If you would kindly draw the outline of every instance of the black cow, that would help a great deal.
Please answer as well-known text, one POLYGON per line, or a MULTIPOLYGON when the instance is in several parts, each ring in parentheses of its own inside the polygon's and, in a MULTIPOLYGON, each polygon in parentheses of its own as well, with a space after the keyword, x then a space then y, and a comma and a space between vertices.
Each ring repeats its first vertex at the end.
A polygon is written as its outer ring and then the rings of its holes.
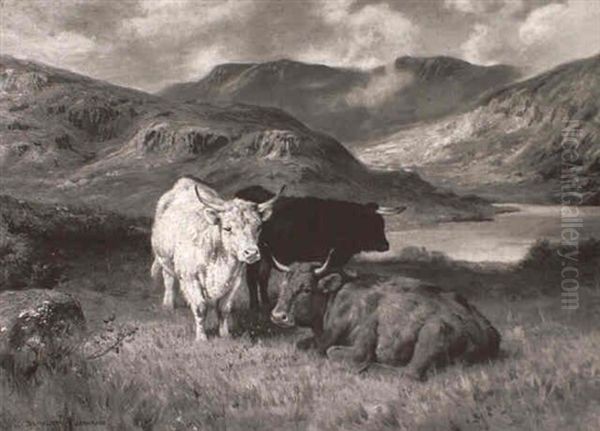
MULTIPOLYGON (((260 287, 260 294, 262 305, 269 309, 268 282, 273 264, 273 257, 284 266, 294 262, 311 262, 324 260, 331 249, 336 249, 331 263, 338 267, 345 265, 352 256, 362 251, 385 251, 389 249, 389 244, 385 236, 383 214, 399 214, 407 207, 381 207, 375 203, 364 204, 311 197, 289 197, 281 196, 275 204, 271 218, 263 224, 259 240, 259 245, 262 258, 259 262, 248 266, 247 277, 251 310, 258 310, 257 283, 260 287)), ((252 186, 236 192, 236 197, 246 200, 261 203, 271 199, 275 194, 259 186, 252 186)))

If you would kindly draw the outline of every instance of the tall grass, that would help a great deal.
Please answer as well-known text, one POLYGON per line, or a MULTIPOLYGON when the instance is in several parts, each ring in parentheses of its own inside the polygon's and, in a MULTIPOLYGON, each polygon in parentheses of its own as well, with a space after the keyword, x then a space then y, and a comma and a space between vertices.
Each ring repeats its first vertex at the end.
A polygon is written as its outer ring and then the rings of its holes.
MULTIPOLYGON (((65 365, 40 375, 26 387, 13 388, 1 377, 2 403, 0 409, 0 426, 6 430, 17 429, 29 420, 38 423, 58 422, 61 429, 77 429, 79 423, 97 423, 98 429, 181 430, 295 430, 390 430, 394 429, 413 430, 595 430, 600 420, 600 411, 595 404, 600 394, 600 333, 584 333, 551 320, 527 326, 513 315, 501 323, 505 356, 501 361, 472 367, 453 367, 435 376, 425 384, 404 380, 399 374, 372 372, 357 376, 341 366, 314 355, 296 351, 288 335, 254 341, 245 336, 231 340, 214 338, 203 344, 192 343, 192 330, 185 317, 163 318, 153 322, 134 322, 141 328, 132 341, 97 360, 86 360, 79 356, 65 358, 65 365)), ((508 311, 497 309, 496 315, 508 311)))
MULTIPOLYGON (((525 430, 600 430, 600 333, 597 328, 597 300, 581 300, 581 309, 563 316, 559 302, 552 296, 529 297, 515 302, 483 294, 477 305, 502 333, 502 359, 474 366, 450 366, 421 384, 403 379, 401 373, 372 370, 360 375, 310 352, 296 351, 293 343, 305 333, 258 330, 246 314, 243 297, 237 302, 234 320, 237 324, 236 339, 211 338, 205 343, 193 343, 192 317, 185 306, 170 314, 159 310, 161 290, 151 284, 148 275, 150 260, 147 238, 141 236, 138 241, 87 241, 68 248, 69 262, 57 283, 59 288, 77 295, 82 304, 90 331, 86 342, 49 367, 42 367, 28 380, 15 381, 0 367, 0 429, 97 430, 315 430, 525 430), (137 327, 135 335, 105 352, 118 332, 137 327)), ((543 287, 540 262, 548 262, 548 245, 536 246, 522 266, 508 269, 508 275, 495 270, 485 274, 490 285, 509 287, 507 279, 543 287)), ((418 249, 406 251, 404 258, 441 277, 445 285, 469 287, 462 275, 466 269, 442 257, 418 249)), ((399 279, 401 273, 394 269, 385 276, 399 279)), ((127 220, 119 232, 128 232, 127 220)), ((483 276, 470 269, 479 281, 483 276)))

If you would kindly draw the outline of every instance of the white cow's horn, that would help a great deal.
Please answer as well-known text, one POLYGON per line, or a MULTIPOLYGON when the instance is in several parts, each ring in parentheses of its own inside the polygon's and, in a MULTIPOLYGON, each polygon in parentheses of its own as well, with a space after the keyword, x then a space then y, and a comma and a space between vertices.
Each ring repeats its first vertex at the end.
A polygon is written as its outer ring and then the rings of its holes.
POLYGON ((318 276, 322 274, 327 270, 334 252, 334 249, 331 249, 328 254, 327 258, 321 267, 314 269, 314 274, 318 276))
POLYGON ((224 205, 223 201, 219 197, 200 189, 198 186, 194 186, 194 190, 197 198, 202 204, 208 206, 208 207, 217 211, 221 211, 224 209, 224 205))

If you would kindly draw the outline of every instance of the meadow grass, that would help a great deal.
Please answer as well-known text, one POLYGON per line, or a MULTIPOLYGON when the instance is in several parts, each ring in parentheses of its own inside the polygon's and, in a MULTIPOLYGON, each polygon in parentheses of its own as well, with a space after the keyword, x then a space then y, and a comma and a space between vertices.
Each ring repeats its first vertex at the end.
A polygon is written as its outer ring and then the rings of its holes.
POLYGON ((538 295, 515 301, 509 297, 477 297, 475 303, 502 333, 502 357, 497 361, 468 367, 457 364, 433 374, 425 384, 407 380, 398 372, 373 370, 358 375, 313 353, 297 351, 293 343, 305 333, 301 331, 278 331, 268 326, 252 324, 245 310, 244 291, 236 305, 234 320, 238 322, 233 339, 210 338, 206 343, 194 343, 191 314, 183 304, 173 314, 160 310, 161 288, 152 285, 148 277, 149 257, 147 248, 134 246, 117 249, 79 251, 58 288, 78 295, 88 319, 89 341, 53 369, 42 369, 31 382, 16 384, 0 371, 0 429, 107 430, 486 430, 600 430, 600 333, 596 326, 599 292, 594 289, 581 290, 581 309, 569 312, 561 311, 559 297, 538 295), (129 327, 137 328, 135 335, 97 359, 86 359, 117 332, 129 327))

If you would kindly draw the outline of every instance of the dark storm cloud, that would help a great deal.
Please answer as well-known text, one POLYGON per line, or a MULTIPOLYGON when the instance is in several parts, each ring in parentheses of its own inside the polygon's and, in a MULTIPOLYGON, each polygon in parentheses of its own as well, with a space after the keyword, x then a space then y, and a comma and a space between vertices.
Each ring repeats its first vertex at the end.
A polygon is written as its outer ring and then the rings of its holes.
POLYGON ((579 56, 594 54, 600 44, 596 25, 600 12, 599 2, 583 0, 540 1, 534 0, 489 0, 368 1, 360 0, 297 1, 258 0, 124 0, 2 0, 1 5, 2 30, 0 45, 2 52, 48 63, 121 84, 154 91, 171 82, 200 78, 216 64, 228 61, 265 61, 283 57, 342 66, 369 67, 389 63, 401 55, 451 55, 486 64, 501 62, 515 64, 535 71, 579 56))

